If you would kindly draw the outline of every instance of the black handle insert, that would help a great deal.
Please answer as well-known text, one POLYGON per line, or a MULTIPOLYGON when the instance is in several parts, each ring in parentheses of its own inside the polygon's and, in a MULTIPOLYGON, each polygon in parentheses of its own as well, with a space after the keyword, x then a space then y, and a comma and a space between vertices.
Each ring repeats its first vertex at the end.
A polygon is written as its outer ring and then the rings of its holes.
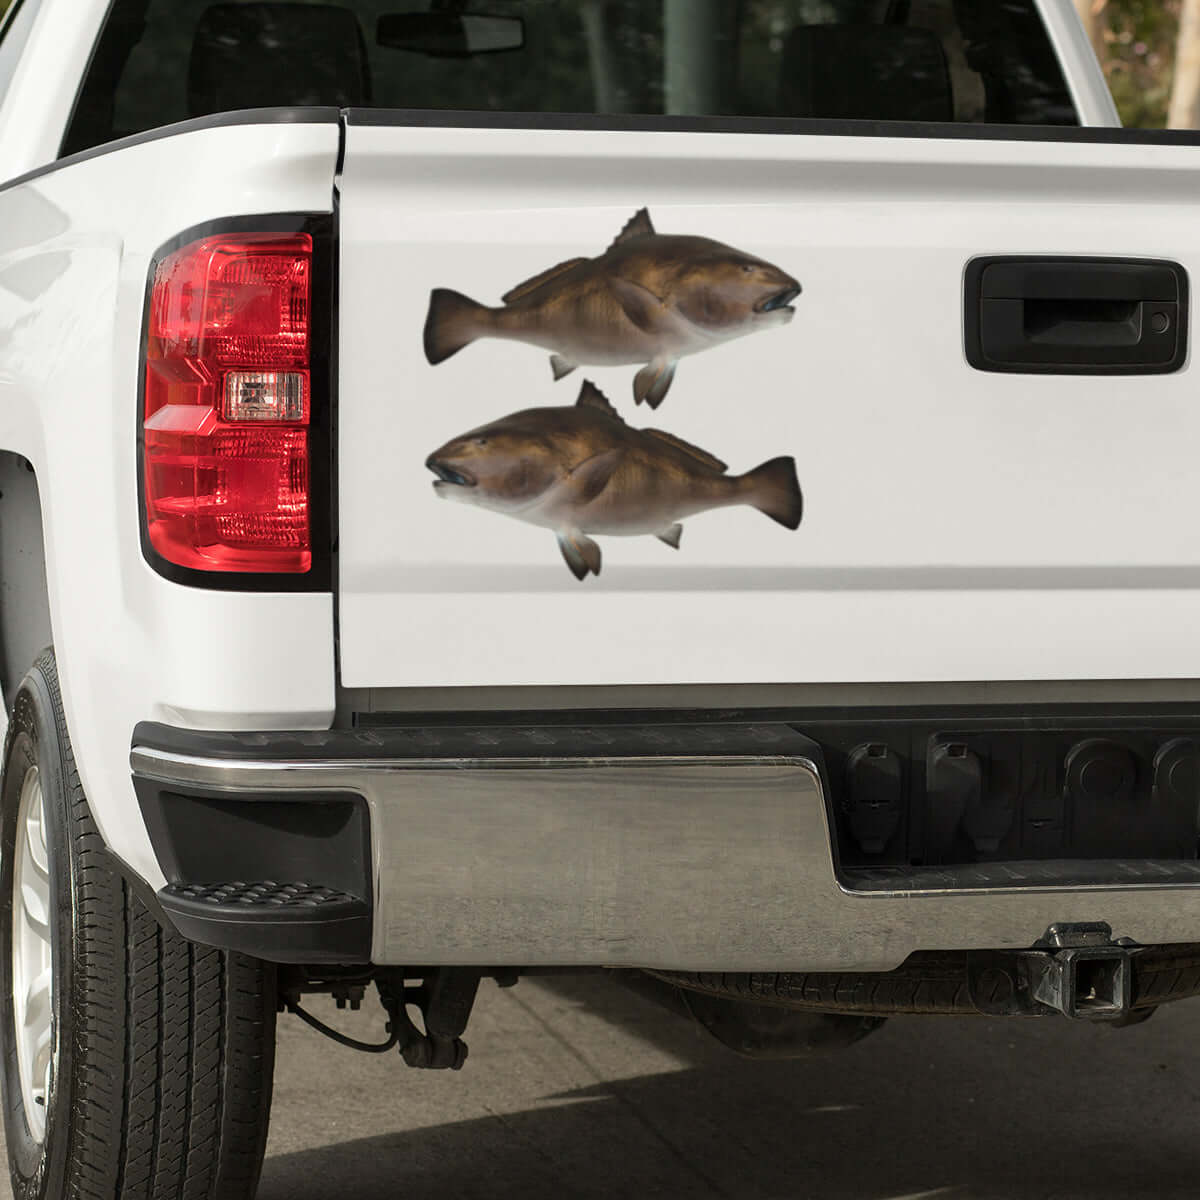
POLYGON ((970 365, 984 371, 1069 374, 1158 374, 1179 371, 1187 357, 1188 276, 1183 266, 1169 261, 1097 258, 1003 258, 978 258, 967 264, 965 300, 966 353, 970 365))

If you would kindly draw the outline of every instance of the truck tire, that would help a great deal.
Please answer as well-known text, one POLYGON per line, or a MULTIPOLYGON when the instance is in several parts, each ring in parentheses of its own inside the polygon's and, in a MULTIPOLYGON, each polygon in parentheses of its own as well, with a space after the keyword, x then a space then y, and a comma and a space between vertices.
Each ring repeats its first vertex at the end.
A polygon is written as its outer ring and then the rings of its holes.
POLYGON ((77 774, 65 724, 53 651, 42 653, 15 697, 5 745, 0 796, 0 1048, 3 1052, 4 1120, 14 1200, 249 1200, 255 1194, 265 1147, 274 1060, 275 972, 265 963, 189 943, 161 923, 115 868, 94 823, 77 774))

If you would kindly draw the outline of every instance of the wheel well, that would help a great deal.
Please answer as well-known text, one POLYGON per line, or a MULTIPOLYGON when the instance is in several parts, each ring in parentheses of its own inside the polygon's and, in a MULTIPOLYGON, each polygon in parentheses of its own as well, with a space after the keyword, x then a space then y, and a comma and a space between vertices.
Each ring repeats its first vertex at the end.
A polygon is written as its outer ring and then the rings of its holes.
POLYGON ((10 705, 21 680, 41 650, 52 642, 40 500, 36 476, 30 463, 20 455, 0 450, 0 679, 6 710, 10 705))

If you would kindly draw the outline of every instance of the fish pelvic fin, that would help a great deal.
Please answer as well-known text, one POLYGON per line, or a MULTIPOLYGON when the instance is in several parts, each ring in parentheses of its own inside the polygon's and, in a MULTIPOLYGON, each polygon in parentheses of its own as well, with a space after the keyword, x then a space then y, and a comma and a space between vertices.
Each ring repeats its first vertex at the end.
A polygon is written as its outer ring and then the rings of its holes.
POLYGON ((676 550, 680 548, 683 526, 681 523, 675 523, 659 531, 655 536, 662 542, 676 550))
POLYGON ((577 407, 593 408, 625 424, 617 410, 602 392, 591 381, 585 380, 576 403, 577 407))
POLYGON ((577 369, 577 364, 562 356, 553 353, 550 359, 551 366, 555 382, 559 381, 577 369))
POLYGON ((637 404, 646 403, 653 409, 657 409, 666 397, 673 381, 677 364, 674 360, 655 359, 638 373, 634 382, 634 397, 637 404))
POLYGON ((656 231, 653 225, 647 208, 643 207, 636 212, 632 218, 628 221, 609 248, 610 250, 627 242, 643 236, 655 235, 656 231))
POLYGON ((791 457, 781 457, 769 461, 740 478, 746 493, 747 501, 764 514, 789 529, 795 530, 800 526, 803 515, 803 497, 796 470, 795 460, 791 457))
POLYGON ((557 536, 560 549, 565 561, 575 578, 581 582, 590 574, 597 576, 601 573, 602 559, 600 547, 585 534, 577 530, 559 531, 557 536))
POLYGON ((484 330, 490 313, 488 308, 453 290, 440 288, 432 291, 429 309, 424 329, 424 349, 429 364, 436 365, 451 357, 480 336, 484 330))

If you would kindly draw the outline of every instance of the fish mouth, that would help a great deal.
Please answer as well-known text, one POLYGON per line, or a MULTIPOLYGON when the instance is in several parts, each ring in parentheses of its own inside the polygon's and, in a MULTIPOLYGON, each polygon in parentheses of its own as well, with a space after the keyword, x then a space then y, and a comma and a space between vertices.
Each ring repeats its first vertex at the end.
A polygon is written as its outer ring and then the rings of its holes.
POLYGON ((477 481, 465 471, 451 466, 445 462, 434 458, 429 458, 424 465, 435 474, 438 478, 434 486, 449 486, 469 488, 477 486, 477 481))
POLYGON ((757 305, 755 311, 761 313, 769 313, 781 311, 794 311, 791 307, 792 303, 801 293, 803 288, 798 284, 793 284, 767 297, 757 305))

